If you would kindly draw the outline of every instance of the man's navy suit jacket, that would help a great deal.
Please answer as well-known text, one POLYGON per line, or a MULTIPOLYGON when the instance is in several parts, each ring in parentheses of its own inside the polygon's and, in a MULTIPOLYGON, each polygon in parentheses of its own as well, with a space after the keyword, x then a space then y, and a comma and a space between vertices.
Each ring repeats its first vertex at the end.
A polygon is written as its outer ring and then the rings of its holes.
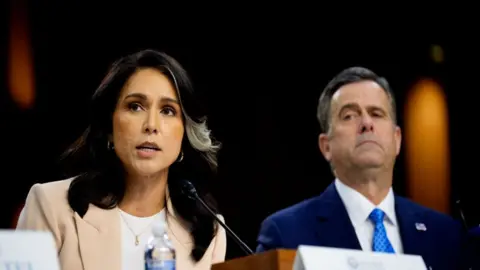
MULTIPOLYGON (((333 183, 320 196, 309 199, 275 213, 265 219, 262 224, 258 238, 257 253, 277 248, 296 249, 300 245, 307 245, 353 249, 362 250, 345 207, 333 183)), ((398 221, 403 248, 405 254, 421 255, 427 267, 434 269, 463 269, 467 262, 463 257, 470 257, 464 253, 465 237, 465 231, 459 222, 448 216, 430 209, 421 206, 411 201, 395 195, 395 209, 398 221), (425 224, 426 230, 417 229, 417 224, 425 224)))

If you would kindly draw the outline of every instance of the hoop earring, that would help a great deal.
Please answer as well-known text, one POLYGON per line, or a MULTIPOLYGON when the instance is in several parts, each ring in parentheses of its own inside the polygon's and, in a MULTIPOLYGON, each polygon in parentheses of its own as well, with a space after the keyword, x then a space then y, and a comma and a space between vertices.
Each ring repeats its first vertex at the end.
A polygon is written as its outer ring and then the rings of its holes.
POLYGON ((178 160, 176 161, 179 162, 183 161, 184 156, 183 149, 180 154, 180 156, 178 160))
POLYGON ((113 150, 114 148, 114 146, 112 142, 108 141, 107 142, 107 149, 109 150, 113 150))

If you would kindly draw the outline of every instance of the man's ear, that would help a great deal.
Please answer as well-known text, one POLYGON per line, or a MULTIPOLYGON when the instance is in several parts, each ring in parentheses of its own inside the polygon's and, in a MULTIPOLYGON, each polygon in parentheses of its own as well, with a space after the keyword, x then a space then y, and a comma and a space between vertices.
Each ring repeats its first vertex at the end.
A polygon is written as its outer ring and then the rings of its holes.
POLYGON ((322 132, 319 136, 318 140, 319 148, 323 155, 325 159, 329 162, 331 161, 331 155, 329 142, 329 138, 327 134, 323 133, 322 132))
POLYGON ((401 149, 402 134, 401 131, 400 127, 397 126, 395 129, 395 135, 396 151, 396 155, 398 155, 401 149))

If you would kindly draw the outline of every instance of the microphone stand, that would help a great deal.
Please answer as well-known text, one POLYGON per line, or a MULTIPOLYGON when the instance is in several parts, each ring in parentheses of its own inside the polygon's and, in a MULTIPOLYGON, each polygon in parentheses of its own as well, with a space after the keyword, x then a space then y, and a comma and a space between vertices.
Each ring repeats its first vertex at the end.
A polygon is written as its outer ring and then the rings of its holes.
POLYGON ((237 236, 227 225, 222 222, 206 203, 195 193, 195 196, 197 200, 201 202, 201 203, 220 224, 242 249, 246 254, 251 255, 255 253, 237 236))
POLYGON ((469 229, 469 228, 464 215, 461 205, 460 200, 457 200, 456 202, 460 216, 465 229, 467 232, 469 229))

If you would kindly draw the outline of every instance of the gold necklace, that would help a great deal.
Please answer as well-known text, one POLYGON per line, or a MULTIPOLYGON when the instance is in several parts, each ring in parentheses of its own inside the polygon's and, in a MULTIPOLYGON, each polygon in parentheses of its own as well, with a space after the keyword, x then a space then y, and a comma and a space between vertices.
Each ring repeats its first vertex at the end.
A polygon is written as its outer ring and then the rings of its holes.
POLYGON ((144 231, 152 225, 156 218, 157 217, 153 217, 153 219, 148 226, 147 226, 138 234, 136 234, 125 219, 121 210, 119 210, 119 212, 123 221, 131 232, 135 237, 135 246, 138 246, 140 241, 139 240, 139 236, 143 234, 144 231))

